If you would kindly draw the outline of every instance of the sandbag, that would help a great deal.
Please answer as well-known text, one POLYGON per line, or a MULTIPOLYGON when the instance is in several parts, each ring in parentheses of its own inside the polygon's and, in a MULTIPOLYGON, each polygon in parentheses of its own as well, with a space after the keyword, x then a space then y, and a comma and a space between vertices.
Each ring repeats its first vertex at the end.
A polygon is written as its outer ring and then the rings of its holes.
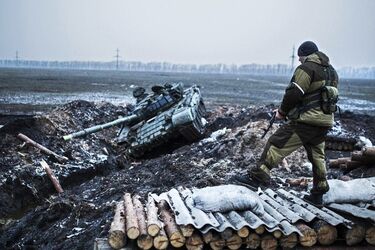
POLYGON ((356 179, 348 181, 334 180, 328 180, 329 185, 330 189, 327 193, 323 195, 323 204, 338 203, 354 203, 363 202, 370 203, 375 200, 375 176, 370 178, 364 178, 356 179))
POLYGON ((194 202, 194 206, 199 209, 206 212, 226 212, 236 210, 250 210, 256 214, 260 214, 264 213, 263 205, 261 200, 257 194, 249 189, 243 186, 233 185, 219 185, 221 186, 208 187, 200 189, 193 190, 192 198, 194 202))

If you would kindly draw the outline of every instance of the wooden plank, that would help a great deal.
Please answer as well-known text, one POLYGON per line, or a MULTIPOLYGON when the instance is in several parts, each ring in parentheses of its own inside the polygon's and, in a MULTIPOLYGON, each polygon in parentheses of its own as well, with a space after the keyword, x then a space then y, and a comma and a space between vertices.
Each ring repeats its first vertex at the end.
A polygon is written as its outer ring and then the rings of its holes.
POLYGON ((21 133, 19 133, 16 137, 23 141, 32 146, 37 148, 42 152, 47 155, 52 156, 58 161, 61 163, 66 163, 64 162, 68 161, 68 158, 64 156, 61 156, 54 152, 42 145, 36 142, 25 135, 21 133))
POLYGON ((58 193, 62 193, 64 192, 57 178, 56 178, 48 164, 43 159, 40 163, 42 167, 45 171, 47 175, 51 181, 53 185, 58 193))

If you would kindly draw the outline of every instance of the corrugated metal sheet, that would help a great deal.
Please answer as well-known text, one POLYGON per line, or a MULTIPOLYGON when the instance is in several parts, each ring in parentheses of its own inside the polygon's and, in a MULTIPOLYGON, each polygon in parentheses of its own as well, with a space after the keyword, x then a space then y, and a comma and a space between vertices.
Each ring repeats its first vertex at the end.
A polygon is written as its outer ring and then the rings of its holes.
POLYGON ((313 214, 315 219, 315 217, 316 217, 327 222, 327 223, 331 225, 336 226, 340 224, 343 224, 349 227, 353 224, 350 220, 348 220, 336 213, 324 207, 320 209, 306 202, 289 192, 282 189, 278 189, 278 194, 285 198, 285 200, 287 200, 296 204, 300 206, 295 212, 301 212, 301 210, 306 210, 313 214))
POLYGON ((157 200, 163 199, 167 201, 174 212, 177 224, 182 225, 192 225, 203 233, 213 230, 222 232, 228 228, 238 230, 245 226, 255 229, 260 226, 264 226, 268 232, 273 232, 279 229, 285 236, 294 233, 302 234, 293 224, 299 221, 309 222, 316 218, 321 219, 334 226, 342 224, 350 228, 352 222, 332 211, 326 208, 319 209, 305 202, 301 199, 289 192, 282 189, 275 191, 268 189, 264 191, 259 190, 258 194, 262 201, 265 212, 259 216, 250 211, 232 211, 224 213, 214 212, 216 213, 207 213, 195 207, 192 197, 192 190, 185 188, 173 189, 158 196, 153 193, 153 197, 157 200))
POLYGON ((337 211, 338 211, 353 215, 353 216, 364 219, 370 219, 374 224, 375 222, 375 211, 373 210, 371 210, 365 207, 361 207, 351 204, 341 204, 333 203, 328 205, 329 207, 337 211))

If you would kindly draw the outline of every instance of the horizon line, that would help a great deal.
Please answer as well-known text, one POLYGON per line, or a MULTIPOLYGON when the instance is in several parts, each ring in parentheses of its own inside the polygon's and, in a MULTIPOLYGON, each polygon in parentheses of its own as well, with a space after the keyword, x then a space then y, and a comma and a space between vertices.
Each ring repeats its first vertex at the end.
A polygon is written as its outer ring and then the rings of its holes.
MULTIPOLYGON (((167 61, 156 61, 128 60, 130 61, 122 60, 117 61, 120 62, 127 63, 135 62, 139 62, 147 64, 150 63, 162 63, 178 65, 232 65, 240 66, 245 65, 286 65, 290 67, 290 64, 284 63, 270 63, 266 64, 253 62, 251 63, 245 63, 241 64, 237 63, 220 63, 222 62, 214 63, 182 63, 167 61)), ((14 59, 0 58, 0 61, 6 61, 4 60, 17 62, 24 61, 34 61, 38 62, 42 61, 47 62, 89 62, 110 63, 116 63, 116 60, 105 61, 103 60, 57 60, 35 59, 14 59)), ((375 63, 374 65, 348 66, 348 65, 336 67, 339 68, 375 68, 375 63)))

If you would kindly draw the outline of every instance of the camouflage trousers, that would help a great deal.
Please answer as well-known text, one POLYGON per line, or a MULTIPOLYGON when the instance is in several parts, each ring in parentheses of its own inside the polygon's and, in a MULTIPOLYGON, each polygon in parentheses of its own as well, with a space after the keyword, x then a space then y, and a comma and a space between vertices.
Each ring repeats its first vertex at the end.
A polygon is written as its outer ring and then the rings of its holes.
POLYGON ((309 160, 312 164, 313 172, 313 186, 312 193, 321 194, 327 192, 329 189, 326 176, 325 155, 325 137, 330 127, 319 127, 301 123, 291 122, 280 127, 269 139, 260 159, 257 167, 249 171, 251 176, 259 180, 266 182, 270 180, 270 170, 275 167, 281 162, 283 158, 287 156, 302 146, 305 148, 309 160))

